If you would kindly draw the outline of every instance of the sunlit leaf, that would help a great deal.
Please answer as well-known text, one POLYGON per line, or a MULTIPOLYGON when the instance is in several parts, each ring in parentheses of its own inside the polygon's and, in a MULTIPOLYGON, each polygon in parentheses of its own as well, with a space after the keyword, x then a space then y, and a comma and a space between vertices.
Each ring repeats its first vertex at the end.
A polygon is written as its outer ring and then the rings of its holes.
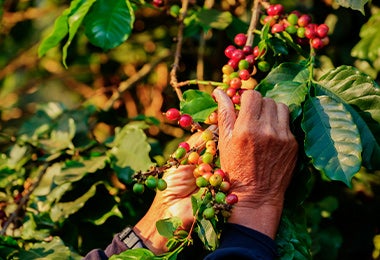
POLYGON ((73 201, 65 202, 61 202, 54 204, 52 208, 51 209, 50 216, 53 221, 58 221, 62 219, 62 218, 66 218, 72 214, 76 212, 82 208, 86 202, 88 200, 95 195, 97 186, 101 182, 97 182, 99 183, 92 185, 90 189, 86 191, 83 195, 73 201))
POLYGON ((126 250, 117 255, 113 255, 108 259, 111 260, 142 260, 153 259, 155 255, 150 250, 143 248, 135 248, 137 249, 130 250, 126 250))
POLYGON ((314 166, 332 180, 338 180, 344 182, 346 185, 351 186, 351 179, 359 170, 361 166, 361 157, 362 147, 359 132, 353 121, 351 114, 346 110, 342 103, 337 102, 327 96, 312 97, 307 99, 304 105, 304 111, 302 123, 302 127, 305 133, 305 152, 312 160, 314 166))
POLYGON ((363 15, 365 14, 364 7, 368 0, 336 0, 336 4, 337 3, 342 6, 347 8, 351 8, 351 9, 360 11, 363 15))
POLYGON ((222 30, 226 28, 232 21, 232 16, 230 12, 224 11, 226 12, 221 12, 215 9, 201 9, 200 11, 196 13, 198 24, 202 26, 204 30, 208 30, 211 28, 222 30))
POLYGON ((132 31, 135 18, 131 3, 127 0, 115 0, 111 1, 105 0, 97 0, 93 6, 90 13, 86 17, 84 22, 85 24, 85 33, 91 43, 105 50, 108 50, 117 46, 124 42, 130 35, 132 31))
POLYGON ((318 93, 332 97, 345 105, 346 109, 351 113, 353 119, 359 130, 362 141, 363 149, 363 163, 366 167, 380 169, 380 163, 379 159, 380 151, 380 89, 376 83, 368 76, 358 71, 356 68, 348 66, 341 66, 336 69, 329 72, 322 77, 316 86, 316 89, 318 93))
POLYGON ((302 64, 286 62, 287 63, 282 63, 278 66, 271 70, 269 74, 260 82, 256 89, 260 91, 264 95, 266 95, 266 92, 274 87, 277 83, 282 82, 287 82, 292 81, 302 83, 304 83, 308 80, 309 74, 307 67, 302 64))
POLYGON ((172 218, 162 219, 156 222, 156 227, 159 234, 167 238, 169 238, 173 237, 174 231, 175 231, 182 225, 182 221, 181 218, 177 217, 170 217, 172 218))
POLYGON ((68 33, 69 35, 67 40, 65 44, 62 49, 62 58, 64 66, 67 67, 66 61, 68 48, 70 45, 83 21, 83 20, 96 0, 80 0, 78 1, 72 1, 79 3, 76 5, 72 7, 74 8, 70 8, 71 10, 70 14, 67 21, 69 30, 68 33))
POLYGON ((112 144, 110 144, 111 148, 110 153, 115 157, 117 166, 123 168, 128 166, 129 167, 136 171, 145 171, 154 164, 149 157, 150 147, 149 143, 147 141, 147 137, 143 131, 143 130, 137 127, 129 125, 126 125, 119 131, 115 134, 115 138, 112 144))
POLYGON ((360 59, 369 60, 374 65, 380 58, 380 26, 378 26, 380 22, 380 13, 372 15, 366 24, 361 27, 360 34, 361 39, 354 47, 351 51, 352 56, 356 57, 360 59))
POLYGON ((277 102, 285 103, 289 108, 293 119, 297 117, 300 113, 301 105, 304 102, 306 94, 308 93, 308 89, 305 83, 298 82, 294 81, 281 81, 275 85, 271 90, 267 91, 266 96, 272 98, 277 102))
POLYGON ((193 120, 197 122, 201 122, 205 121, 210 114, 217 109, 217 104, 213 98, 207 93, 197 90, 188 90, 183 93, 183 100, 180 105, 180 108, 183 113, 189 114, 192 116, 193 120))
POLYGON ((59 237, 55 237, 49 242, 34 243, 27 251, 21 251, 19 255, 20 259, 30 260, 32 259, 36 260, 51 259, 80 259, 82 258, 78 255, 75 256, 59 237))

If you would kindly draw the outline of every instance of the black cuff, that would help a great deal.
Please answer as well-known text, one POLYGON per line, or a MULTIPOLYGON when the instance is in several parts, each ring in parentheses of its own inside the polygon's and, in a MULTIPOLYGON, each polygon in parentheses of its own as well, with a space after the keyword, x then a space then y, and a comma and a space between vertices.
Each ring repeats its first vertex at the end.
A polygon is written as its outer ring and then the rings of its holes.
POLYGON ((119 239, 126 245, 128 249, 142 248, 146 248, 142 241, 138 236, 133 230, 132 227, 128 227, 118 234, 119 239))

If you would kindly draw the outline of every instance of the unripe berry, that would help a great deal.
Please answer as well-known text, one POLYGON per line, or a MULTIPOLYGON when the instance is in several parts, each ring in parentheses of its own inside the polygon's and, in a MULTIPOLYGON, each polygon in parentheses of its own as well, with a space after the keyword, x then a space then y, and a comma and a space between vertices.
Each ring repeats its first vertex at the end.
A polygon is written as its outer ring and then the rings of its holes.
POLYGON ((237 34, 234 38, 234 43, 238 46, 243 46, 245 45, 247 40, 247 36, 243 33, 241 33, 237 34))
POLYGON ((218 203, 225 203, 225 201, 226 195, 222 192, 217 192, 215 195, 215 201, 218 203))
POLYGON ((171 121, 174 121, 179 119, 181 114, 179 110, 175 108, 172 108, 168 109, 165 113, 166 118, 171 121))
POLYGON ((218 174, 214 174, 210 177, 209 181, 210 183, 213 187, 217 187, 221 185, 219 184, 221 184, 223 180, 221 176, 218 174))
POLYGON ((291 13, 287 18, 287 21, 292 25, 296 25, 298 21, 298 17, 295 13, 291 13))
POLYGON ((257 66, 260 71, 267 72, 270 70, 270 64, 266 61, 262 60, 264 61, 260 61, 257 65, 257 66))
POLYGON ((190 127, 193 122, 192 118, 191 116, 187 114, 182 114, 184 115, 181 115, 178 122, 181 127, 185 128, 190 127))
POLYGON ((192 151, 194 152, 190 152, 188 156, 188 163, 191 164, 197 164, 198 162, 198 160, 200 156, 198 153, 199 152, 192 151))
POLYGON ((285 30, 290 34, 295 34, 297 31, 297 27, 293 26, 295 25, 290 25, 288 26, 287 26, 285 30))
POLYGON ((204 214, 202 214, 205 219, 209 220, 215 217, 215 210, 211 207, 207 208, 206 208, 203 213, 204 214))
POLYGON ((137 194, 142 194, 144 192, 145 188, 145 186, 143 184, 139 183, 135 183, 133 186, 133 192, 137 194))
POLYGON ((234 69, 229 65, 227 64, 222 67, 222 72, 227 75, 230 75, 233 71, 234 73, 234 69))
POLYGON ((213 140, 208 140, 205 145, 206 149, 207 149, 211 148, 216 149, 216 142, 213 140))
POLYGON ((196 178, 196 183, 197 187, 201 188, 204 187, 205 187, 209 184, 207 180, 202 176, 196 178))
POLYGON ((167 182, 163 179, 159 178, 161 179, 158 179, 157 184, 157 189, 161 191, 165 190, 167 187, 167 182))
POLYGON ((239 70, 248 69, 250 65, 248 61, 245 59, 241 60, 240 60, 238 64, 238 66, 239 70))
POLYGON ((213 124, 217 124, 218 122, 218 116, 217 112, 213 112, 208 116, 207 120, 208 119, 206 123, 213 124))
POLYGON ((202 132, 201 136, 202 140, 206 141, 206 142, 213 139, 213 134, 211 130, 207 129, 206 130, 202 132))
POLYGON ((213 155, 211 154, 212 153, 206 152, 202 155, 202 162, 205 163, 211 164, 213 161, 213 155))
POLYGON ((148 188, 153 189, 155 189, 157 186, 157 178, 153 177, 155 176, 150 176, 145 180, 145 184, 148 188))
POLYGON ((223 192, 227 192, 229 191, 231 186, 230 182, 226 181, 222 181, 222 182, 219 187, 219 190, 223 192))
POLYGON ((178 160, 182 159, 186 154, 186 149, 182 147, 178 147, 175 152, 174 151, 173 158, 174 158, 178 160))

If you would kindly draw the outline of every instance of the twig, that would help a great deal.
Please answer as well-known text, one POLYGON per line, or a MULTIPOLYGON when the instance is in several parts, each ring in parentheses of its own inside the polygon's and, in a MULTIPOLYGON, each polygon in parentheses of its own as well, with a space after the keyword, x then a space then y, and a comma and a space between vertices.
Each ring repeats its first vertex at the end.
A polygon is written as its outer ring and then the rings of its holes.
POLYGON ((7 229, 12 222, 17 218, 19 213, 21 210, 26 204, 29 199, 30 196, 38 185, 39 184, 49 165, 46 163, 45 163, 38 176, 38 178, 36 181, 28 191, 21 199, 15 210, 10 216, 4 224, 4 225, 1 231, 0 232, 0 236, 6 235, 5 234, 7 229))
POLYGON ((251 11, 252 11, 252 14, 248 31, 247 36, 247 45, 251 46, 253 45, 254 37, 254 33, 260 16, 261 6, 266 4, 269 1, 265 0, 254 0, 251 11))
POLYGON ((178 86, 177 73, 179 66, 180 59, 183 41, 184 19, 186 17, 189 1, 187 0, 183 0, 182 3, 181 13, 180 15, 178 31, 177 36, 177 42, 175 54, 174 58, 174 62, 172 68, 170 72, 170 83, 171 85, 174 89, 177 95, 179 100, 182 101, 183 99, 182 92, 178 86))

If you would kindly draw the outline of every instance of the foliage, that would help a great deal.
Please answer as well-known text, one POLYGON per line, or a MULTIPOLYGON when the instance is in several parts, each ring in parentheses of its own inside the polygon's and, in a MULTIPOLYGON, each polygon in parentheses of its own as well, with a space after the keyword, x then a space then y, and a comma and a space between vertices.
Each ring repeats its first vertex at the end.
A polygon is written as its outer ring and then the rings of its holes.
MULTIPOLYGON (((247 31, 250 7, 240 3, 239 9, 223 0, 212 6, 192 4, 185 13, 171 13, 168 6, 157 8, 144 1, 75 1, 48 1, 50 6, 32 1, 12 3, 1 1, 2 24, 0 45, 2 50, 0 77, 2 102, 0 178, 1 259, 34 259, 39 258, 78 259, 93 248, 105 247, 115 233, 127 225, 136 223, 150 205, 153 192, 136 195, 130 191, 134 173, 165 162, 175 146, 187 134, 163 119, 161 112, 174 103, 201 124, 216 107, 209 90, 220 83, 220 69, 225 61, 219 52, 229 44, 234 34, 247 31), (179 102, 171 89, 165 89, 169 78, 169 68, 178 53, 172 53, 174 32, 179 31, 184 24, 181 72, 180 78, 190 78, 197 74, 197 79, 183 82, 184 92, 179 102), (38 48, 32 47, 32 62, 23 58, 29 42, 39 41, 38 48), (205 62, 204 71, 209 75, 205 81, 193 67, 196 62, 199 67, 205 62), (12 14, 30 15, 31 20, 19 21, 12 14), (36 36, 19 34, 31 28, 38 32, 36 36), (38 22, 39 13, 33 17, 34 7, 47 17, 38 22), (28 105, 36 103, 35 108, 28 111, 28 105), (54 12, 48 17, 48 9, 53 8, 54 12)), ((319 21, 331 21, 331 17, 345 21, 348 14, 367 18, 355 25, 360 38, 353 37, 350 30, 347 52, 357 59, 348 64, 339 57, 339 35, 345 30, 337 24, 331 35, 330 47, 319 56, 301 50, 288 34, 271 35, 266 27, 261 28, 254 43, 273 53, 273 69, 267 74, 262 74, 257 88, 262 94, 289 105, 292 121, 292 128, 302 148, 296 172, 286 198, 286 204, 276 242, 282 259, 352 259, 365 258, 372 254, 372 240, 379 225, 380 149, 380 94, 377 75, 379 70, 378 43, 379 14, 373 2, 340 0, 335 3, 341 6, 337 11, 329 7, 329 13, 319 16, 317 11, 321 4, 315 4, 310 10, 319 21), (358 239, 354 231, 364 226, 368 229, 358 239), (351 244, 357 242, 355 254, 350 254, 351 244), (367 214, 356 216, 358 209, 367 214)), ((170 260, 180 254, 192 256, 181 245, 196 247, 196 238, 175 233, 180 223, 175 218, 158 221, 157 227, 174 250, 160 257, 170 260)), ((207 249, 216 249, 218 241, 218 231, 210 220, 197 224, 200 243, 207 249)), ((110 259, 137 259, 155 257, 148 249, 128 250, 110 259)), ((194 214, 207 203, 201 196, 201 191, 192 198, 194 214)), ((292 1, 282 1, 289 10, 306 7, 292 1)), ((195 253, 204 254, 198 247, 195 253)))

